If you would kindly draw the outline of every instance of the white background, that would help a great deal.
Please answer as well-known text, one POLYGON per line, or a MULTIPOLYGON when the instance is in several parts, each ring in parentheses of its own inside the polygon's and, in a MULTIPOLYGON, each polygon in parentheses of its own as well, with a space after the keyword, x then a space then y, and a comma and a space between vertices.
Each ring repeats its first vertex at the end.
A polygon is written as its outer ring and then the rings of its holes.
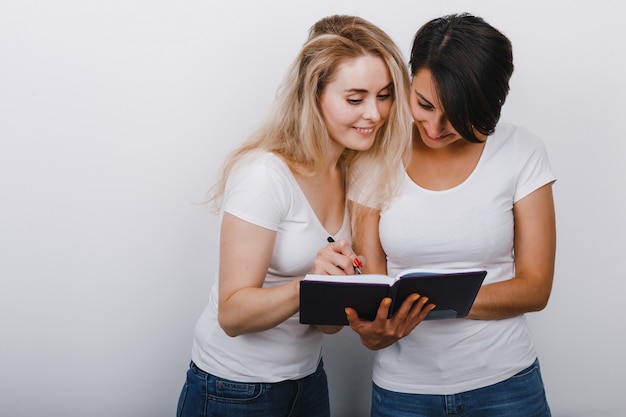
MULTIPOLYGON (((526 126, 544 139, 558 180, 554 187, 558 219, 558 251, 554 291, 547 310, 529 315, 542 363, 547 392, 555 417, 623 417, 623 377, 626 372, 624 311, 625 207, 626 151, 623 125, 626 114, 626 35, 620 1, 414 1, 347 0, 285 1, 62 0, 0 0, 0 416, 118 417, 173 416, 189 359, 193 326, 205 303, 216 268, 216 219, 198 204, 213 181, 225 154, 241 142, 265 115, 285 71, 305 39, 309 27, 322 16, 339 13, 362 15, 388 32, 407 56, 414 31, 429 19, 449 12, 470 11, 501 29, 513 42, 516 68, 502 119, 526 126)), ((371 356, 348 329, 327 341, 326 360, 335 417, 367 415, 370 394, 369 369, 371 356)))

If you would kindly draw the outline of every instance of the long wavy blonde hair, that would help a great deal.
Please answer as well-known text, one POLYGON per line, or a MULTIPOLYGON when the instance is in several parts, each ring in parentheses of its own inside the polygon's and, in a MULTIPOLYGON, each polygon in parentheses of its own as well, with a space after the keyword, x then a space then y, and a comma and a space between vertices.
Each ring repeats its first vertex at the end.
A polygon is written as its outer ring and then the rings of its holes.
POLYGON ((367 20, 354 16, 336 15, 321 19, 310 28, 308 39, 290 68, 278 91, 273 108, 266 120, 249 138, 244 144, 233 152, 225 162, 221 176, 216 184, 208 193, 208 202, 212 203, 215 211, 219 211, 227 180, 233 169, 257 151, 272 152, 279 156, 295 171, 302 175, 314 175, 322 168, 327 155, 330 138, 320 110, 320 96, 325 86, 332 81, 339 65, 346 60, 366 55, 380 57, 385 63, 392 78, 394 99, 388 119, 378 131, 372 147, 366 151, 357 151, 346 149, 340 161, 345 177, 346 188, 357 187, 362 205, 379 208, 391 198, 399 183, 399 166, 410 143, 411 116, 408 106, 409 78, 402 54, 397 46, 385 32, 367 20))

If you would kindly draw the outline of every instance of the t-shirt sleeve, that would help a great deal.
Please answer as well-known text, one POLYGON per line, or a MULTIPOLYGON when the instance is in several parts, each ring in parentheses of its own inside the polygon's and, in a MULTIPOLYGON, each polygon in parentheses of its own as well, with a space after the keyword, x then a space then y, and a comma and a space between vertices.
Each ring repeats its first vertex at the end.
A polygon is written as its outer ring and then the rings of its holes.
POLYGON ((224 211, 253 224, 276 231, 288 210, 290 198, 290 190, 285 177, 269 158, 262 158, 237 169, 228 180, 224 197, 224 211))
POLYGON ((555 181, 556 179, 551 167, 546 148, 541 139, 528 131, 522 130, 524 134, 518 139, 516 144, 518 148, 516 153, 519 157, 519 172, 516 190, 514 197, 514 202, 518 201, 544 185, 555 181))

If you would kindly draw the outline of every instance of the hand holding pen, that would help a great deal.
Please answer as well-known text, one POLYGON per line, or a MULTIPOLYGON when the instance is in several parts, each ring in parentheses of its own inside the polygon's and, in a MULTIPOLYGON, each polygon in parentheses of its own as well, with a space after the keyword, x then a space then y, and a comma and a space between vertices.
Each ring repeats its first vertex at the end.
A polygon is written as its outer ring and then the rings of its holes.
MULTIPOLYGON (((352 260, 352 264, 355 274, 362 274, 362 269, 363 265, 359 258, 355 256, 352 260)), ((328 243, 332 243, 336 241, 330 235, 327 239, 328 243)))

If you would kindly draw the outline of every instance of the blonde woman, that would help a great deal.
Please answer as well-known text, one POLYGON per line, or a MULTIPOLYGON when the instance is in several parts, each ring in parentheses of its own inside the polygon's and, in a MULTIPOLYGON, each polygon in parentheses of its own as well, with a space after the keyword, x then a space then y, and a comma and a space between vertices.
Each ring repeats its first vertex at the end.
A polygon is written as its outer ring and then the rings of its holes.
POLYGON ((321 356, 322 333, 335 333, 341 327, 317 327, 299 324, 299 282, 306 273, 353 273, 351 262, 356 255, 351 248, 351 232, 346 196, 358 166, 371 177, 372 198, 385 201, 398 180, 395 166, 408 144, 410 120, 408 108, 408 79, 400 51, 384 32, 366 20, 351 16, 332 16, 316 22, 280 89, 274 110, 254 135, 226 161, 224 174, 209 197, 221 214, 219 270, 208 304, 196 325, 189 371, 179 399, 178 416, 329 416, 328 389, 321 356), (336 241, 325 247, 329 235, 336 241))

